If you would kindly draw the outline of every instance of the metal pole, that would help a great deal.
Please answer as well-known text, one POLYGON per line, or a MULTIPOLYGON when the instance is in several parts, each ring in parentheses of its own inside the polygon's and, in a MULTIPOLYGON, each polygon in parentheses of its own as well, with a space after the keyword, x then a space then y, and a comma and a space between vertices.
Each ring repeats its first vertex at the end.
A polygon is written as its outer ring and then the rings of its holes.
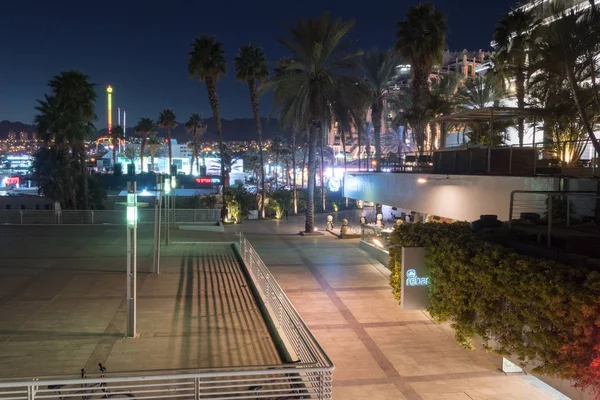
POLYGON ((536 118, 534 117, 533 133, 533 137, 532 144, 534 151, 533 170, 533 174, 535 175, 537 170, 536 165, 537 167, 537 161, 538 157, 537 150, 537 145, 535 141, 536 135, 536 128, 537 124, 536 122, 536 118))
POLYGON ((165 211, 166 219, 166 231, 165 236, 166 240, 166 244, 168 247, 170 236, 169 238, 170 230, 170 203, 171 199, 170 198, 170 194, 167 194, 166 199, 165 211))
MULTIPOLYGON (((132 231, 133 239, 133 247, 132 270, 132 306, 131 327, 132 337, 135 337, 136 333, 137 301, 137 217, 134 222, 132 231)), ((135 206, 137 211, 137 185, 135 181, 133 183, 133 189, 134 197, 136 205, 135 206)))
POLYGON ((491 173, 491 152, 492 142, 493 126, 493 122, 494 112, 492 108, 490 116, 490 130, 489 135, 488 152, 487 169, 487 173, 491 173))
POLYGON ((551 246, 551 237, 552 217, 552 210, 553 196, 550 194, 547 195, 548 201, 548 219, 547 240, 547 247, 550 248, 551 246))
MULTIPOLYGON (((134 336, 132 320, 133 312, 132 291, 132 230, 129 223, 127 223, 127 289, 127 300, 126 331, 127 337, 132 337, 134 336)), ((127 187, 127 192, 130 193, 131 191, 131 182, 128 182, 127 187)))
POLYGON ((157 244, 157 237, 160 237, 160 233, 158 230, 158 223, 159 213, 158 209, 159 205, 159 192, 160 184, 158 175, 156 175, 155 184, 155 189, 156 193, 155 202, 154 236, 153 239, 153 273, 158 273, 157 261, 157 246, 161 245, 159 240, 157 244))
POLYGON ((160 186, 158 203, 158 234, 156 238, 157 266, 156 271, 157 274, 160 273, 160 262, 161 240, 161 234, 162 212, 162 200, 164 188, 164 178, 160 175, 160 186))

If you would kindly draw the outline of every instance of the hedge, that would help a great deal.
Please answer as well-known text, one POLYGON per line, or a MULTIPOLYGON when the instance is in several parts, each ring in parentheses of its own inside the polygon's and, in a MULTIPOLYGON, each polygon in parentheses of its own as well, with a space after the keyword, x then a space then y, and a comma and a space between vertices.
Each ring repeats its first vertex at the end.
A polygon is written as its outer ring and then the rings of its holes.
POLYGON ((520 361, 531 366, 537 372, 574 380, 577 387, 600 389, 600 273, 586 266, 574 267, 520 254, 513 250, 491 242, 479 234, 472 233, 467 223, 448 224, 406 224, 397 227, 392 234, 390 254, 391 284, 395 295, 400 301, 401 247, 424 247, 426 251, 426 265, 430 279, 429 295, 430 305, 428 311, 437 322, 451 321, 457 341, 467 348, 473 348, 473 337, 481 337, 486 348, 505 355, 510 354, 518 357, 520 361))

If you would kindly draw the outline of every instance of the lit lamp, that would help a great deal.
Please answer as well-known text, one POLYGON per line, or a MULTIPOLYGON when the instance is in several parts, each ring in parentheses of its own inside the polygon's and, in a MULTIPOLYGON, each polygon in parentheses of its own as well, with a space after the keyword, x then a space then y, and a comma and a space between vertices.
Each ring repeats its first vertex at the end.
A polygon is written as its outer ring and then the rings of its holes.
POLYGON ((432 181, 450 180, 449 176, 444 177, 446 178, 434 178, 430 177, 424 178, 418 178, 417 181, 418 183, 423 184, 432 181))
POLYGON ((137 264, 137 231, 138 213, 137 208, 140 206, 147 206, 148 203, 137 203, 136 182, 128 182, 127 189, 127 201, 116 204, 126 206, 127 238, 127 298, 126 331, 128 337, 136 337, 136 298, 137 264))

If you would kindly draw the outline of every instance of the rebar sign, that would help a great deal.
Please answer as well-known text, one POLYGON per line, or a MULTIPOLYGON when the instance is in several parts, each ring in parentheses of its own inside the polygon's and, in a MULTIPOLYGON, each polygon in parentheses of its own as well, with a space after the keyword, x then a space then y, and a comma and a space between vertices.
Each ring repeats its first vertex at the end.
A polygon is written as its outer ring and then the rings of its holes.
POLYGON ((401 296, 401 308, 407 310, 423 310, 429 306, 429 297, 428 290, 430 282, 425 265, 425 249, 422 247, 402 247, 402 273, 401 296))

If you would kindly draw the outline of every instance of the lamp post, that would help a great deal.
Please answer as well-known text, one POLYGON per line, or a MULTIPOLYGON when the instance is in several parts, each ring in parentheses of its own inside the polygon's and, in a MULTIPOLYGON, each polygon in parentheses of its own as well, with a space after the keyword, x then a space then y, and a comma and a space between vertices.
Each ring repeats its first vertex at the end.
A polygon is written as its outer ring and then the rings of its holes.
MULTIPOLYGON (((171 219, 170 217, 171 224, 174 229, 175 226, 175 206, 176 198, 174 194, 174 192, 171 201, 171 219)), ((177 181, 175 175, 171 176, 171 185, 170 185, 173 190, 176 188, 177 181)))
POLYGON ((163 179, 162 175, 156 174, 156 188, 155 211, 154 241, 154 246, 153 273, 159 274, 160 270, 160 263, 161 229, 162 207, 162 197, 163 179))
POLYGON ((170 198, 171 182, 170 178, 166 178, 164 181, 165 204, 166 227, 165 232, 165 244, 169 246, 169 237, 170 223, 169 225, 170 215, 169 208, 170 198))
POLYGON ((136 337, 136 313, 137 259, 137 235, 138 207, 146 205, 148 203, 138 203, 137 198, 137 189, 136 182, 128 182, 127 187, 127 202, 117 204, 126 206, 127 238, 127 300, 126 331, 127 337, 136 337))

